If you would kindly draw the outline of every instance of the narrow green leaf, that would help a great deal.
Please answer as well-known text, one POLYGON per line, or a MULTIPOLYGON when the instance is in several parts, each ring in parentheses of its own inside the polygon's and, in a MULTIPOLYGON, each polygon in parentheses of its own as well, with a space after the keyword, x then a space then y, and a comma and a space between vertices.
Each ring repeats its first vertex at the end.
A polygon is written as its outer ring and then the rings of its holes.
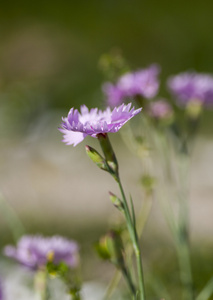
POLYGON ((136 228, 136 220, 134 207, 131 195, 130 196, 130 200, 131 208, 132 220, 134 228, 136 228))

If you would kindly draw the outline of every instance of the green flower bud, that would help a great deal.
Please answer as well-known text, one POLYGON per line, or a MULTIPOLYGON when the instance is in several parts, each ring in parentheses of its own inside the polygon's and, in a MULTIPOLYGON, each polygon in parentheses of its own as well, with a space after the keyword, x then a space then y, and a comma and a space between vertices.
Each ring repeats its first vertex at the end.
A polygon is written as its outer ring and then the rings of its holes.
POLYGON ((109 260, 118 267, 123 269, 125 265, 124 262, 123 254, 124 250, 122 240, 118 231, 114 230, 110 230, 106 235, 101 238, 99 242, 95 246, 96 250, 102 259, 109 260))
POLYGON ((117 267, 122 268, 124 267, 124 259, 123 257, 124 249, 121 237, 118 231, 114 230, 110 230, 110 231, 106 236, 106 242, 107 248, 111 256, 110 261, 115 264, 117 267))
POLYGON ((95 249, 100 257, 104 260, 110 260, 111 256, 108 250, 106 243, 106 236, 104 236, 98 241, 100 242, 95 243, 95 249))
POLYGON ((120 210, 122 212, 124 212, 124 206, 122 201, 115 195, 111 192, 109 192, 110 196, 110 199, 114 206, 120 210))
POLYGON ((91 147, 87 145, 85 148, 86 148, 86 152, 87 154, 94 163, 101 169, 107 171, 109 171, 109 169, 104 158, 94 149, 91 147))

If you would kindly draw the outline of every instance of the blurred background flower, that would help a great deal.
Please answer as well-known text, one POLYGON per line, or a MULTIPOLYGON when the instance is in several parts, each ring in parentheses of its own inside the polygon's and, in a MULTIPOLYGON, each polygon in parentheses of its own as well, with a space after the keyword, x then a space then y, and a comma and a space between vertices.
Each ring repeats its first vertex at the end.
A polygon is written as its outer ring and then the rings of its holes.
POLYGON ((40 268, 45 266, 48 261, 50 261, 57 265, 61 262, 66 263, 69 267, 74 268, 78 266, 79 260, 78 246, 76 242, 67 239, 60 236, 47 237, 43 237, 38 235, 32 236, 26 235, 21 238, 18 242, 17 247, 10 246, 6 246, 4 250, 5 255, 16 260, 21 264, 33 270, 36 270, 40 268))
POLYGON ((154 118, 159 120, 162 119, 169 119, 171 118, 173 114, 173 110, 171 106, 167 101, 163 99, 160 99, 154 102, 151 102, 149 106, 149 110, 148 112, 150 116, 154 118))
POLYGON ((170 77, 168 81, 168 86, 170 90, 180 104, 185 105, 189 103, 187 102, 195 101, 199 102, 206 107, 213 106, 213 76, 208 74, 199 73, 193 72, 185 72, 187 73, 182 73, 175 76, 170 77))
POLYGON ((107 99, 107 104, 113 107, 121 104, 126 101, 131 101, 135 97, 140 96, 140 97, 149 99, 155 97, 158 91, 159 86, 158 75, 160 71, 158 65, 152 65, 146 69, 142 69, 135 72, 128 72, 121 76, 115 85, 111 83, 105 83, 103 86, 103 90, 106 95, 107 99))

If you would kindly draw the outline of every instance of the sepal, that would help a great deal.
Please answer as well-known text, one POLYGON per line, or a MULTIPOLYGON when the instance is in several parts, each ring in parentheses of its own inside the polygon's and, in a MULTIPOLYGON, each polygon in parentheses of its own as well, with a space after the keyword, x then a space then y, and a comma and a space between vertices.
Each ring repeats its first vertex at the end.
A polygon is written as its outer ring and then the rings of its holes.
POLYGON ((114 152, 110 142, 107 134, 105 133, 103 134, 101 133, 96 135, 99 141, 104 154, 105 160, 108 166, 110 172, 117 181, 118 177, 118 163, 114 152))

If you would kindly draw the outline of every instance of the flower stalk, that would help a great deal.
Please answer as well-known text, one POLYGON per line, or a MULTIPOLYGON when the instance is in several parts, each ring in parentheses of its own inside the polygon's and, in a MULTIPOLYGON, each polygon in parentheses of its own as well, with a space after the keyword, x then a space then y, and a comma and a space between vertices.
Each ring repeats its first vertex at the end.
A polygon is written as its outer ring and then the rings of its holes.
POLYGON ((45 267, 38 270, 35 275, 35 289, 38 293, 40 297, 40 300, 48 300, 49 296, 47 295, 49 294, 48 291, 47 283, 48 279, 48 273, 45 267))
POLYGON ((187 182, 188 168, 188 155, 186 154, 180 153, 179 162, 180 184, 179 208, 178 236, 177 239, 177 253, 179 262, 180 270, 180 276, 182 284, 184 288, 183 295, 183 300, 191 300, 194 298, 193 291, 193 281, 192 274, 190 257, 189 240, 189 218, 188 197, 188 186, 187 182))
POLYGON ((139 294, 140 300, 144 300, 145 298, 145 292, 144 283, 143 272, 142 263, 141 252, 140 248, 139 241, 136 228, 136 224, 133 220, 134 220, 134 215, 132 220, 126 198, 120 179, 120 177, 118 183, 120 189, 123 201, 124 207, 125 217, 127 225, 127 226, 130 236, 132 242, 135 255, 136 259, 136 263, 138 272, 138 276, 139 294))
MULTIPOLYGON (((120 178, 118 170, 118 163, 115 154, 111 145, 107 134, 103 135, 101 133, 98 137, 100 144, 105 156, 106 161, 109 166, 110 171, 109 172, 114 178, 117 182, 121 193, 122 198, 123 210, 126 222, 127 227, 133 247, 135 255, 137 268, 138 277, 139 297, 140 300, 145 300, 145 294, 143 274, 142 264, 141 253, 138 236, 136 226, 134 208, 133 204, 131 201, 132 210, 131 214, 130 211, 125 194, 120 178)), ((138 294, 135 294, 135 298, 136 296, 138 294)), ((128 274, 124 274, 125 276, 128 274)))

